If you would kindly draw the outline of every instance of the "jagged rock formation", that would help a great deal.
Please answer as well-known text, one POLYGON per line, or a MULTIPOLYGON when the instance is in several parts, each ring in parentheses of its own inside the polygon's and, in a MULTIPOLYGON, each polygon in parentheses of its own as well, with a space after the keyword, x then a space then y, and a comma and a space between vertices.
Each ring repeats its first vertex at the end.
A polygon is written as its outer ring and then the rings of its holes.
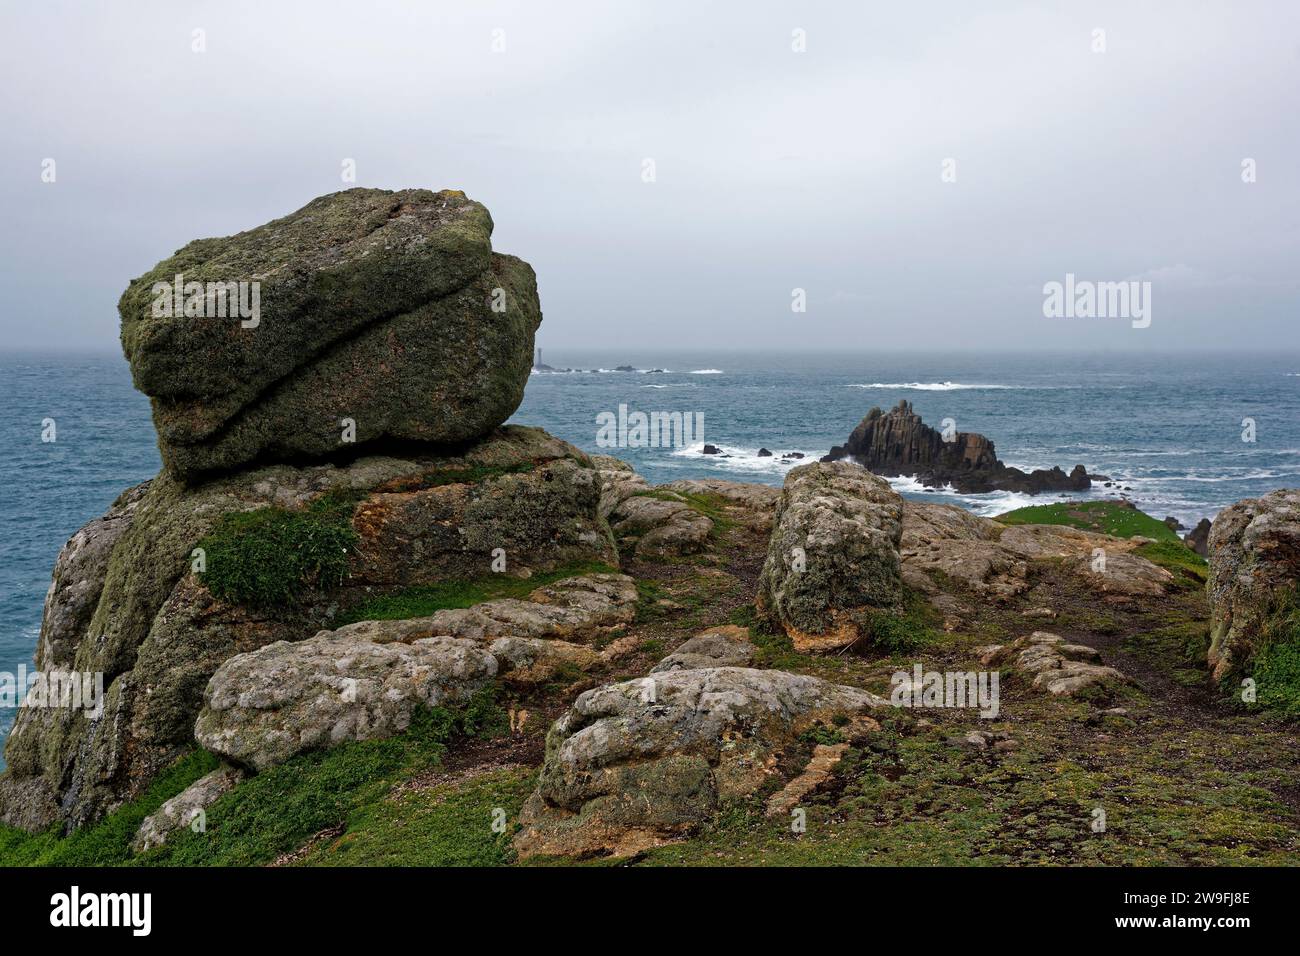
POLYGON ((1190 532, 1182 537, 1184 542, 1202 557, 1208 557, 1209 551, 1209 537, 1212 526, 1210 519, 1202 518, 1190 532))
POLYGON ((928 426, 914 412, 910 403, 904 400, 887 413, 875 406, 852 432, 846 444, 832 448, 822 461, 836 461, 849 458, 876 474, 888 477, 913 476, 928 487, 952 486, 959 493, 970 494, 1004 491, 1037 494, 1046 492, 1081 491, 1090 488, 1092 478, 1080 464, 1067 474, 1057 467, 1026 472, 1003 464, 996 456, 993 441, 978 433, 956 432, 949 441, 942 433, 928 426))
POLYGON ((775 771, 776 756, 813 725, 888 705, 867 691, 787 672, 731 667, 713 667, 659 673, 646 678, 604 686, 581 694, 548 733, 545 761, 536 790, 525 804, 514 846, 524 858, 538 854, 584 856, 599 853, 627 855, 679 838, 709 819, 721 806, 756 792, 775 771))
POLYGON ((121 298, 122 344, 137 387, 151 398, 164 466, 180 479, 268 460, 290 460, 345 452, 382 439, 451 443, 478 440, 505 421, 519 405, 529 372, 535 331, 541 319, 534 272, 525 261, 491 251, 492 219, 485 208, 456 191, 354 189, 321 197, 288 216, 231 237, 193 241, 131 283, 121 298), (243 320, 215 290, 220 284, 258 283, 258 316, 243 320))
POLYGON ((783 629, 801 652, 837 650, 870 636, 873 616, 892 611, 901 598, 899 546, 902 528, 903 502, 884 480, 846 461, 800 465, 787 473, 759 586, 758 607, 774 625, 783 629))
POLYGON ((1209 536, 1209 592, 1212 610, 1209 661, 1215 679, 1222 679, 1243 668, 1262 649, 1272 617, 1288 612, 1288 605, 1296 600, 1296 590, 1300 585, 1300 490, 1282 489, 1256 499, 1247 499, 1221 511, 1214 521, 1209 536))

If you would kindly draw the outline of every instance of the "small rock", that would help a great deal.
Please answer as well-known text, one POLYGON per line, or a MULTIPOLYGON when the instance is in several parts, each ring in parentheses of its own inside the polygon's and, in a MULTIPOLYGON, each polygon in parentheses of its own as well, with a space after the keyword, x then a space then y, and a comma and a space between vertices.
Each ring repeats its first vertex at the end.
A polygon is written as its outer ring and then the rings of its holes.
POLYGON ((180 794, 166 801, 157 811, 142 822, 132 843, 133 852, 140 853, 162 845, 178 830, 191 825, 195 817, 243 780, 247 774, 237 767, 223 766, 199 779, 180 794))

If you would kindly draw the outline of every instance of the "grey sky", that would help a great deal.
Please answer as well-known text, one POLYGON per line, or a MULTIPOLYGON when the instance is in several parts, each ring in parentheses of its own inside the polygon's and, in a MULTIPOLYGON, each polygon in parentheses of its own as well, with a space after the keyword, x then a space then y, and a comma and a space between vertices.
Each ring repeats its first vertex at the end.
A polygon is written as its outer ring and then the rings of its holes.
POLYGON ((493 211, 496 248, 527 258, 537 269, 545 317, 538 344, 559 347, 1048 347, 1292 349, 1300 345, 1300 5, 1292 2, 945 3, 605 2, 239 2, 6 3, 0 9, 0 329, 0 348, 114 347, 117 299, 127 282, 190 239, 248 229, 339 188, 342 159, 357 160, 357 186, 461 188, 493 211), (1124 320, 1044 318, 1042 285, 1072 272, 1088 280, 1151 279, 1153 324, 1139 331, 1124 320), (807 289, 808 313, 791 313, 791 289, 807 289), (1242 183, 1241 161, 1256 160, 1258 182, 1242 183), (56 159, 57 182, 40 181, 44 158, 56 159), (957 182, 941 181, 941 163, 955 158, 957 182), (191 52, 193 29, 206 31, 206 53, 191 52), (807 52, 791 51, 794 29, 806 30, 807 52), (657 182, 642 182, 643 159, 655 160, 657 182), (1094 28, 1105 29, 1106 53, 1092 52, 1094 28), (492 52, 493 30, 504 30, 505 52, 492 52))

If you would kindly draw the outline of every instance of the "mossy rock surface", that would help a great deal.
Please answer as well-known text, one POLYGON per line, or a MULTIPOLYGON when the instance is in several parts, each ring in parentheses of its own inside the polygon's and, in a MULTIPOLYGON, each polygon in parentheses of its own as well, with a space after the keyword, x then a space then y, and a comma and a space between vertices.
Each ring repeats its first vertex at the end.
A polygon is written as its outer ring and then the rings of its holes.
POLYGON ((381 440, 469 442, 488 434, 518 408, 531 366, 534 334, 541 320, 535 274, 525 261, 491 251, 492 220, 485 208, 456 191, 354 189, 318 198, 293 214, 235 236, 194 241, 131 283, 119 302, 123 347, 137 387, 151 397, 164 467, 185 480, 262 461, 285 461, 346 453, 381 440), (165 287, 181 276, 182 302, 212 284, 257 282, 259 308, 255 319, 215 315, 217 296, 197 314, 178 313, 165 287))
POLYGON ((58 821, 74 828, 96 820, 123 800, 134 796, 193 742, 194 725, 209 679, 224 660, 280 640, 298 641, 341 622, 352 608, 413 587, 480 580, 493 573, 494 549, 503 548, 508 574, 521 578, 573 566, 617 566, 610 529, 599 514, 600 484, 586 455, 540 430, 510 425, 461 453, 407 458, 368 456, 341 467, 273 465, 189 487, 166 473, 121 497, 109 514, 84 528, 61 555, 36 656, 37 668, 104 673, 104 712, 98 720, 81 710, 22 708, 6 744, 7 773, 0 777, 0 820, 34 830, 58 821))

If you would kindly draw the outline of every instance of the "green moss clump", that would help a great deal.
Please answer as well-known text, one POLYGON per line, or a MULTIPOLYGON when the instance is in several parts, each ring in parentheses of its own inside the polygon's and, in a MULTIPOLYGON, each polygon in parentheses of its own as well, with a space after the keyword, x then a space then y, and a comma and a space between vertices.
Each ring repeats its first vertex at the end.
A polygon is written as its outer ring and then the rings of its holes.
POLYGON ((1293 590, 1277 600, 1264 622, 1260 644, 1252 662, 1250 675, 1256 682, 1257 696, 1256 707, 1290 719, 1300 719, 1300 599, 1293 590))
POLYGON ((341 496, 326 496, 300 512, 273 506, 253 511, 225 514, 198 546, 205 551, 206 568, 201 577, 213 595, 227 602, 251 607, 264 608, 296 603, 301 593, 310 587, 325 591, 340 587, 347 575, 349 555, 358 538, 350 523, 356 501, 341 496))
POLYGON ((996 516, 999 522, 1010 525, 1036 524, 1063 525, 1122 538, 1138 536, 1148 537, 1158 542, 1182 543, 1177 534, 1162 522, 1139 510, 1114 501, 1092 501, 1088 502, 1068 502, 1024 507, 996 516))

